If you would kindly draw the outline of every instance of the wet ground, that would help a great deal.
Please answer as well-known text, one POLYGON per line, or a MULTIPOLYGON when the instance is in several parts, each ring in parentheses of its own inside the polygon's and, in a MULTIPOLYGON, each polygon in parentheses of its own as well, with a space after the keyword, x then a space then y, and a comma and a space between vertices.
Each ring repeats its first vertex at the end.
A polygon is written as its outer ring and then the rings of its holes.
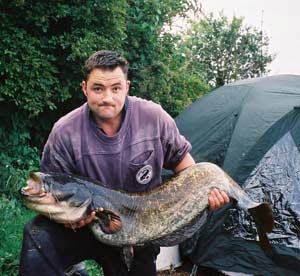
MULTIPOLYGON (((158 276, 190 276, 193 270, 193 265, 189 263, 186 262, 181 266, 177 268, 158 272, 158 276)), ((223 273, 213 269, 205 267, 199 267, 198 266, 197 271, 193 276, 226 276, 223 273)))

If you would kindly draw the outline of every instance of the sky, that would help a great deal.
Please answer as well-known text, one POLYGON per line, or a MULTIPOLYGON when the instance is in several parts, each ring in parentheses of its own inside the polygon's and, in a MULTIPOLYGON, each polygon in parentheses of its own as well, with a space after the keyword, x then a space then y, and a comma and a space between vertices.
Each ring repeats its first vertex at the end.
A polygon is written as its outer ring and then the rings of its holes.
POLYGON ((275 59, 268 68, 272 71, 268 75, 285 74, 295 74, 300 75, 300 0, 284 0, 286 1, 271 0, 199 0, 202 4, 202 10, 206 13, 212 12, 216 14, 221 11, 230 18, 234 15, 238 17, 244 17, 244 24, 246 24, 257 28, 262 31, 270 38, 269 53, 276 55, 275 59))

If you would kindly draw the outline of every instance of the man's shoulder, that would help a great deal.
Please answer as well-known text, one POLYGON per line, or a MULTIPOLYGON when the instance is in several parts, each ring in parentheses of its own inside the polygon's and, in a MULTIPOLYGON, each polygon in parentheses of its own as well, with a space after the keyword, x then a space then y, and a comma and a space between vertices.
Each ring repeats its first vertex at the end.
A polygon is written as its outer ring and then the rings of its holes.
POLYGON ((173 120, 171 116, 165 111, 161 105, 150 100, 148 100, 133 96, 130 96, 128 100, 132 102, 132 112, 136 114, 134 115, 140 116, 146 120, 148 119, 150 120, 154 120, 162 122, 169 122, 173 120))
POLYGON ((161 111, 162 113, 163 109, 162 106, 150 100, 147 100, 139 97, 133 96, 128 96, 129 102, 131 105, 133 110, 140 112, 146 112, 153 115, 158 115, 161 111))
POLYGON ((74 128, 81 125, 82 121, 85 117, 86 109, 87 109, 87 105, 86 103, 68 113, 59 119, 54 125, 53 129, 57 131, 64 129, 64 131, 69 128, 73 129, 74 128))

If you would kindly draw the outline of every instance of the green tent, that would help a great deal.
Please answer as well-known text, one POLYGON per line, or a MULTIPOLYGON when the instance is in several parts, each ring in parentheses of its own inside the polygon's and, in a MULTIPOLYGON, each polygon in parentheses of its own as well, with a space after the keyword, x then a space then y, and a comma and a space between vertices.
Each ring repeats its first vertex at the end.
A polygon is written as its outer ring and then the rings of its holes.
POLYGON ((292 75, 279 75, 269 77, 240 81, 226 85, 216 89, 192 104, 175 119, 181 132, 193 145, 192 154, 197 162, 206 161, 215 163, 220 166, 239 183, 254 200, 271 202, 275 217, 275 229, 268 236, 272 244, 273 252, 269 254, 263 251, 258 245, 256 227, 248 214, 231 206, 227 206, 211 214, 207 223, 190 239, 181 245, 181 253, 190 258, 193 263, 227 271, 234 271, 266 276, 283 275, 300 275, 300 76, 292 75))

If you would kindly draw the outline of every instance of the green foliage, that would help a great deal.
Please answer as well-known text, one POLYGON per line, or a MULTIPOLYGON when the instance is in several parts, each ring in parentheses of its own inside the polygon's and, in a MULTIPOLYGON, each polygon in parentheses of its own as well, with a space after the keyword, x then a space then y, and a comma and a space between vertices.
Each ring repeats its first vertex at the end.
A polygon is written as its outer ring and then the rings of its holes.
POLYGON ((0 232, 1 237, 0 244, 0 274, 4 276, 13 276, 18 275, 18 271, 19 257, 21 247, 23 227, 28 220, 33 217, 33 213, 30 211, 22 207, 19 201, 15 199, 9 199, 3 195, 0 198, 0 219, 1 223, 0 232))
POLYGON ((36 122, 30 126, 30 132, 35 132, 33 143, 41 147, 52 125, 58 118, 83 102, 84 98, 80 88, 80 83, 82 79, 82 66, 87 57, 96 50, 103 49, 110 49, 119 51, 127 57, 131 65, 130 76, 132 80, 131 94, 154 100, 162 104, 174 117, 189 104, 192 98, 189 94, 195 92, 187 89, 196 89, 199 96, 203 93, 200 78, 196 81, 201 87, 195 86, 195 76, 180 76, 180 58, 170 41, 173 37, 164 32, 164 25, 171 22, 174 16, 185 11, 190 0, 155 0, 151 1, 133 0, 108 0, 70 1, 62 0, 49 2, 28 0, 20 1, 0 1, 0 24, 2 31, 0 35, 1 42, 0 49, 0 108, 3 102, 10 104, 16 112, 25 112, 25 119, 36 122), (166 64, 175 64, 179 67, 157 72, 156 60, 166 64), (168 83, 168 86, 149 85, 153 80, 157 82, 168 83), (181 85, 180 98, 172 99, 178 95, 169 91, 177 91, 181 85), (186 82, 184 86, 178 83, 182 79, 186 82), (144 94, 145 87, 150 89, 144 94))
POLYGON ((43 111, 52 110, 73 95, 78 98, 81 93, 72 93, 79 90, 79 84, 81 80, 81 70, 84 60, 93 52, 101 48, 120 49, 125 37, 125 26, 126 4, 125 0, 85 1, 42 1, 26 0, 22 1, 0 1, 0 26, 2 31, 0 35, 1 44, 0 49, 0 76, 1 80, 0 93, 1 98, 16 105, 21 110, 25 110, 32 116, 38 115, 43 111))
POLYGON ((103 274, 103 272, 101 266, 96 262, 93 260, 87 260, 86 263, 86 270, 88 271, 89 275, 90 276, 102 276, 103 274))
POLYGON ((192 23, 191 27, 187 32, 181 45, 185 50, 193 63, 190 64, 201 68, 202 72, 206 74, 205 80, 211 84, 219 86, 236 80, 253 77, 259 77, 267 72, 267 65, 275 58, 268 53, 268 49, 269 41, 268 37, 256 29, 248 26, 243 26, 243 18, 233 17, 231 21, 221 13, 217 18, 212 14, 208 17, 196 22, 192 23))
POLYGON ((39 161, 39 155, 37 149, 30 145, 30 134, 28 130, 28 127, 21 118, 20 114, 14 114, 9 118, 1 119, 0 130, 0 194, 4 194, 10 198, 17 197, 19 190, 24 184, 29 172, 38 169, 39 161))
POLYGON ((139 92, 141 97, 148 98, 160 104, 168 111, 171 116, 175 117, 187 106, 201 96, 208 92, 209 86, 202 81, 202 77, 200 73, 196 71, 189 70, 189 63, 184 54, 179 51, 174 45, 176 45, 178 39, 169 35, 165 34, 163 38, 165 40, 161 43, 166 47, 162 47, 157 51, 161 58, 153 60, 151 65, 146 66, 140 70, 140 75, 141 79, 139 92))
POLYGON ((209 86, 205 85, 199 72, 191 72, 186 70, 186 60, 176 47, 178 37, 165 32, 164 27, 166 23, 170 23, 175 15, 184 12, 190 1, 173 1, 169 0, 159 1, 142 1, 137 0, 129 2, 129 20, 127 24, 127 39, 125 45, 128 58, 131 64, 131 69, 130 74, 132 81, 130 93, 159 103, 173 116, 177 115, 188 105, 199 96, 207 92, 209 86))

